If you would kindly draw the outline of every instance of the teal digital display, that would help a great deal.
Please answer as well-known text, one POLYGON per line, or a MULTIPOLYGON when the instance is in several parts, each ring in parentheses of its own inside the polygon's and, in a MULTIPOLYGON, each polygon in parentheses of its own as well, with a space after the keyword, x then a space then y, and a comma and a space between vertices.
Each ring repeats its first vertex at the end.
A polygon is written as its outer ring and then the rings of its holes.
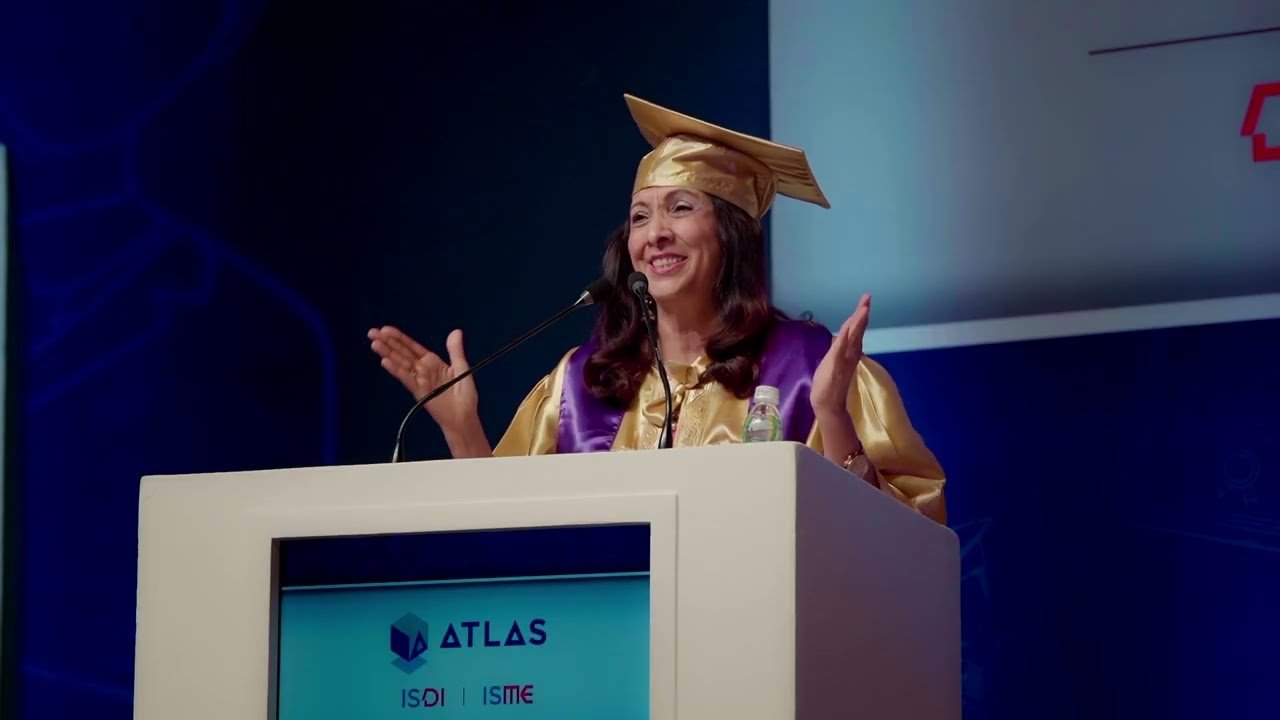
POLYGON ((281 553, 277 619, 277 717, 281 720, 333 720, 426 717, 453 718, 515 717, 533 720, 643 719, 649 716, 650 593, 647 526, 609 527, 289 541, 294 546, 281 553))

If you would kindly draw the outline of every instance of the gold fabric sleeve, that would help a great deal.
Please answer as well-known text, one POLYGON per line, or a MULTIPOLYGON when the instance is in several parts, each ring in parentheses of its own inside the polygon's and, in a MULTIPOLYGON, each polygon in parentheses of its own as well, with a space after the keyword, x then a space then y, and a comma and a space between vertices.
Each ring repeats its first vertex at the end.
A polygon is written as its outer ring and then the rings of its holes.
POLYGON ((561 360, 553 371, 536 384, 519 406, 507 430, 494 449, 494 457, 511 456, 554 454, 556 450, 561 396, 568 361, 574 350, 570 350, 561 360))
MULTIPOLYGON (((860 363, 848 396, 847 405, 858 435, 864 446, 866 454, 876 469, 878 485, 887 494, 941 524, 947 523, 944 493, 945 475, 937 460, 912 425, 896 385, 887 371, 877 362, 865 356, 860 363)), ((815 423, 806 444, 817 452, 823 452, 822 437, 815 423)))

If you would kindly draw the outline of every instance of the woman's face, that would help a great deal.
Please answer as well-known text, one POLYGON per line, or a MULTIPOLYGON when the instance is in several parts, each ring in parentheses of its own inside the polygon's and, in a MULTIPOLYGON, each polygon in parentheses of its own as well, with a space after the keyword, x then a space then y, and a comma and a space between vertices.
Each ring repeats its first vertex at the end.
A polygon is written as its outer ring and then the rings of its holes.
POLYGON ((654 187, 635 192, 630 212, 628 250, 633 267, 648 277, 650 293, 658 303, 669 306, 694 301, 699 304, 712 302, 723 259, 718 226, 711 197, 697 190, 677 187, 654 187))

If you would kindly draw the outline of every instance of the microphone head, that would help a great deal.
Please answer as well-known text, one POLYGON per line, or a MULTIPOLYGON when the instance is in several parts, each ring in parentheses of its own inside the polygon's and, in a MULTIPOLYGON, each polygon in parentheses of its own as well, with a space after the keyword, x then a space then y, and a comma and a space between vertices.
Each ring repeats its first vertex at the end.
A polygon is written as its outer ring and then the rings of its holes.
POLYGON ((612 284, 607 278, 601 277, 594 281, 584 289, 575 302, 573 307, 578 308, 592 305, 603 301, 613 292, 614 288, 612 284))
POLYGON ((589 296, 592 302, 599 302, 603 300, 612 292, 613 288, 612 283, 606 277, 600 277, 587 286, 584 292, 589 296))
POLYGON ((646 276, 642 272, 636 271, 631 273, 628 279, 628 287, 636 294, 643 297, 648 294, 648 281, 646 276))

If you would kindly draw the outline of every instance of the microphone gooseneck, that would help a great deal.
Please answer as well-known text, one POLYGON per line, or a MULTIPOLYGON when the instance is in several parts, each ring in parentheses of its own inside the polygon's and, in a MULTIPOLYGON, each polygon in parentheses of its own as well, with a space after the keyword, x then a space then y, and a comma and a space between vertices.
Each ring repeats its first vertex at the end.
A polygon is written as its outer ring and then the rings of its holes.
POLYGON ((650 341, 665 397, 665 407, 663 425, 659 440, 659 448, 668 449, 673 445, 672 417, 673 413, 673 397, 665 364, 661 355, 656 327, 656 315, 654 311, 654 300, 649 293, 647 276, 637 270, 628 277, 628 285, 639 300, 641 313, 650 341))
POLYGON ((508 343, 463 372, 429 392, 409 409, 401 422, 391 460, 392 463, 403 462, 405 458, 404 447, 407 429, 411 421, 425 405, 480 369, 506 354, 543 331, 577 309, 589 306, 602 299, 611 291, 612 285, 606 278, 600 278, 589 285, 573 303, 563 308, 546 320, 508 343))

